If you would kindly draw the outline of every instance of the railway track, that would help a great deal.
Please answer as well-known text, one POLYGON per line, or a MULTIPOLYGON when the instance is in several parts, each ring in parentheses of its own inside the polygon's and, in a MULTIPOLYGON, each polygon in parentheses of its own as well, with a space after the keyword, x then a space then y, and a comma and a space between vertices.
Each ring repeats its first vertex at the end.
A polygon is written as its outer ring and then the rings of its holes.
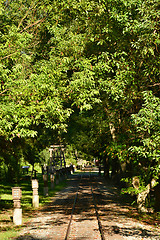
POLYGON ((96 239, 105 240, 103 229, 100 218, 98 212, 98 208, 96 203, 94 190, 95 188, 95 183, 94 185, 95 180, 91 173, 89 174, 85 173, 81 175, 77 189, 73 201, 73 206, 71 212, 70 218, 67 229, 66 233, 65 240, 76 239, 82 239, 80 238, 89 239, 96 239), (87 236, 85 231, 85 236, 83 236, 83 231, 85 227, 84 221, 85 222, 86 220, 86 224, 89 220, 91 223, 92 231, 93 236, 87 236))

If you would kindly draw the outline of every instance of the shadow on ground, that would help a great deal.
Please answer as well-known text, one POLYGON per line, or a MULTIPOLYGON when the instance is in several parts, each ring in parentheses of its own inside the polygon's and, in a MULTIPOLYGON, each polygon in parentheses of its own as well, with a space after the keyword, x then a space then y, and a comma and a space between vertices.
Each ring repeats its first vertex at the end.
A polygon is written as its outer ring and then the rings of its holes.
MULTIPOLYGON (((144 227, 139 227, 135 225, 131 226, 127 223, 127 219, 129 219, 128 212, 128 205, 121 202, 118 195, 117 190, 113 185, 104 186, 104 184, 101 180, 101 178, 95 177, 94 182, 92 182, 94 193, 95 201, 96 201, 100 217, 104 222, 103 224, 104 232, 112 237, 114 235, 117 240, 116 236, 120 236, 127 237, 132 236, 138 239, 145 238, 160 239, 159 233, 158 235, 157 232, 151 231, 144 227), (101 186, 99 191, 97 184, 101 186), (122 226, 120 228, 118 224, 122 226)), ((38 229, 45 229, 49 226, 62 226, 68 224, 72 210, 73 205, 75 196, 80 179, 75 176, 72 176, 69 185, 62 191, 59 194, 55 200, 47 205, 42 209, 40 211, 41 216, 46 217, 45 222, 41 223, 37 221, 33 222, 30 230, 34 231, 38 225, 38 229), (53 214, 60 217, 52 217, 52 212, 53 214)), ((86 192, 83 197, 82 201, 78 195, 77 202, 79 201, 79 206, 74 210, 74 215, 78 215, 77 221, 81 222, 90 219, 88 220, 92 221, 93 212, 92 211, 93 207, 93 203, 89 200, 90 194, 86 192)), ((16 240, 45 240, 49 239, 48 237, 44 238, 35 238, 34 234, 17 237, 16 240)), ((85 186, 89 186, 90 182, 90 178, 86 175, 85 182, 85 186)), ((36 221, 37 216, 34 216, 36 221)))
POLYGON ((38 238, 40 237, 36 238, 35 236, 29 235, 24 235, 26 236, 21 236, 15 239, 18 240, 46 240, 49 238, 45 237, 47 238, 38 238))

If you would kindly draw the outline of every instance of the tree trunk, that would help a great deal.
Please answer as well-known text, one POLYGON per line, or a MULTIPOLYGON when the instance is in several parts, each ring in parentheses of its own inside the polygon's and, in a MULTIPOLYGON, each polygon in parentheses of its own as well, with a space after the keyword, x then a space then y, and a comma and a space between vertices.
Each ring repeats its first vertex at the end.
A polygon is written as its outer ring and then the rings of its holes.
MULTIPOLYGON (((152 179, 151 183, 147 185, 145 190, 141 192, 137 193, 137 203, 139 212, 146 213, 144 212, 148 212, 148 210, 145 206, 145 203, 147 196, 150 192, 151 188, 153 188, 156 182, 156 180, 154 179, 152 179)), ((139 190, 140 184, 139 179, 136 175, 134 178, 133 176, 132 183, 133 187, 138 190, 139 190)))
POLYGON ((109 124, 110 130, 111 135, 114 142, 115 142, 116 138, 115 132, 115 128, 113 124, 113 123, 110 122, 109 124))
POLYGON ((109 162, 108 158, 104 158, 103 162, 104 168, 104 178, 109 179, 109 162))
POLYGON ((142 192, 137 194, 137 200, 138 210, 143 213, 148 212, 147 207, 146 209, 145 204, 146 198, 150 191, 150 184, 148 184, 145 191, 142 192))

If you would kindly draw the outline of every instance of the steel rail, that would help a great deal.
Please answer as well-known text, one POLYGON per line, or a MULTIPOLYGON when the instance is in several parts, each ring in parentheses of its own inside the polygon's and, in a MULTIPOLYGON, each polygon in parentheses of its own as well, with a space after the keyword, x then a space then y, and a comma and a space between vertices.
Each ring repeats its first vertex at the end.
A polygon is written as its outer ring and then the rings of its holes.
MULTIPOLYGON (((91 191, 94 205, 97 219, 98 223, 99 231, 101 236, 101 240, 105 240, 105 238, 102 225, 100 219, 98 212, 98 210, 94 196, 93 189, 92 185, 90 183, 91 187, 90 185, 91 189, 91 191)), ((91 172, 90 174, 90 180, 91 178, 91 172)))
POLYGON ((81 178, 82 180, 82 174, 80 180, 79 184, 77 188, 76 196, 75 196, 72 210, 71 215, 68 226, 65 238, 65 240, 67 240, 69 236, 71 225, 72 220, 73 218, 73 214, 74 212, 77 199, 80 186, 81 178))
POLYGON ((105 240, 104 234, 101 222, 99 217, 98 210, 95 200, 93 190, 91 185, 91 189, 93 200, 94 205, 97 219, 98 223, 99 231, 101 235, 101 239, 104 240, 105 240))

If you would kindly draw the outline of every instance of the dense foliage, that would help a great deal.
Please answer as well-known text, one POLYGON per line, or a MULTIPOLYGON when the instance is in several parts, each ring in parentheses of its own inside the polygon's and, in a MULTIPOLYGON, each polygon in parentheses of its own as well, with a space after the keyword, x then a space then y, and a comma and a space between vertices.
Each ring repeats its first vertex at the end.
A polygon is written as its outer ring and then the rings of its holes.
POLYGON ((159 174, 159 85, 159 68, 160 64, 159 53, 160 36, 159 31, 160 4, 158 0, 143 1, 139 0, 105 0, 79 1, 72 0, 65 1, 53 0, 8 0, 0 2, 0 73, 1 81, 0 104, 0 144, 1 150, 0 157, 2 165, 11 170, 16 164, 26 160, 32 163, 38 160, 38 153, 44 149, 50 144, 58 142, 65 138, 67 143, 72 145, 79 150, 100 159, 104 163, 107 177, 109 174, 108 170, 112 170, 112 175, 125 173, 126 176, 141 176, 143 184, 147 184, 153 178, 158 178, 159 174))

